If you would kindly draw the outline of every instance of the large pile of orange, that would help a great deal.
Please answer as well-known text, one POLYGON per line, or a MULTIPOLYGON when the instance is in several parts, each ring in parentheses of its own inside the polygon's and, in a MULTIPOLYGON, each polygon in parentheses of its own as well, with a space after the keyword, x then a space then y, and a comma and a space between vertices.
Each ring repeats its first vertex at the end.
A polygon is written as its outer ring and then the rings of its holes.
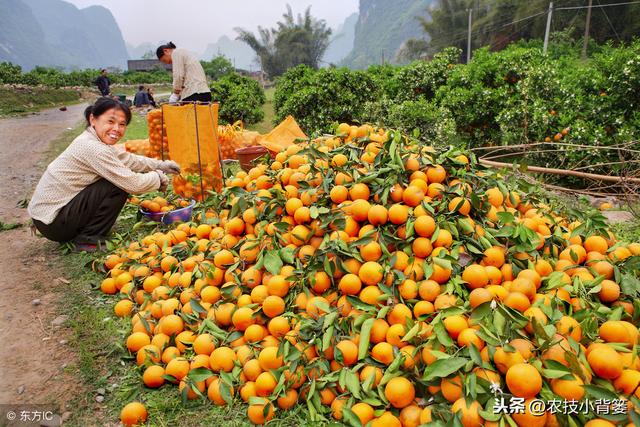
MULTIPOLYGON (((235 175, 220 194, 216 193, 204 224, 181 224, 169 231, 151 234, 106 258, 107 277, 100 286, 104 292, 121 296, 114 309, 118 316, 131 316, 132 330, 125 343, 138 362, 143 383, 153 389, 174 382, 188 399, 207 399, 217 406, 240 400, 248 403, 247 418, 258 425, 295 405, 304 405, 310 421, 334 418, 351 425, 406 426, 435 423, 466 426, 587 426, 638 425, 634 412, 640 396, 640 362, 637 357, 638 279, 640 244, 617 241, 596 212, 577 221, 510 179, 478 166, 474 157, 452 148, 441 152, 396 132, 340 124, 334 136, 288 147, 272 162, 235 175), (533 414, 532 399, 594 400, 620 398, 624 415, 596 414, 594 409, 568 415, 551 410, 533 414), (494 413, 499 399, 522 398, 521 413, 494 413)), ((136 404, 123 410, 122 417, 132 423, 147 417, 143 406, 136 404)))
POLYGON ((136 139, 134 140, 129 140, 124 143, 125 150, 128 152, 139 155, 147 156, 149 152, 150 142, 149 144, 149 139, 136 139))

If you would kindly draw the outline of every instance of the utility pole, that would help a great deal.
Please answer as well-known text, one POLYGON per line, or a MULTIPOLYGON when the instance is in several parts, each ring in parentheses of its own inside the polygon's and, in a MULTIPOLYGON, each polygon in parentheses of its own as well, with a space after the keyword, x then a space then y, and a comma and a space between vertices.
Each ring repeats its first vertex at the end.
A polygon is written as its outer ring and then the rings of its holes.
POLYGON ((384 49, 385 51, 384 47, 381 51, 381 65, 384 65, 385 64, 384 49))
POLYGON ((553 9, 553 2, 550 2, 549 5, 547 21, 546 25, 546 29, 544 38, 543 53, 546 54, 547 52, 549 38, 551 22, 553 9))
POLYGON ((468 19, 468 31, 467 52, 467 61, 465 62, 469 63, 471 59, 471 38, 472 18, 472 8, 468 9, 469 14, 468 19))
POLYGON ((592 7, 592 0, 589 0, 589 2, 587 12, 587 16, 585 26, 584 43, 583 41, 582 59, 586 59, 587 55, 588 39, 589 37, 590 23, 592 7))

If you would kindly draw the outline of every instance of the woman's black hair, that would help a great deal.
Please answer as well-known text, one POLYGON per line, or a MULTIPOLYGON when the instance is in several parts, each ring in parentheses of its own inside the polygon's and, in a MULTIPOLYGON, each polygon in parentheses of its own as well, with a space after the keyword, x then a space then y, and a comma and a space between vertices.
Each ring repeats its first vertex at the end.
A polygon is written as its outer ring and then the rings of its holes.
POLYGON ((174 49, 177 47, 171 42, 168 43, 160 46, 159 46, 156 51, 157 58, 160 59, 164 54, 164 50, 167 49, 174 49))
POLYGON ((131 120, 131 112, 128 106, 122 103, 118 100, 108 97, 100 97, 94 104, 87 107, 84 112, 84 114, 88 127, 90 124, 90 116, 98 117, 108 111, 112 109, 120 110, 125 114, 127 126, 131 120))

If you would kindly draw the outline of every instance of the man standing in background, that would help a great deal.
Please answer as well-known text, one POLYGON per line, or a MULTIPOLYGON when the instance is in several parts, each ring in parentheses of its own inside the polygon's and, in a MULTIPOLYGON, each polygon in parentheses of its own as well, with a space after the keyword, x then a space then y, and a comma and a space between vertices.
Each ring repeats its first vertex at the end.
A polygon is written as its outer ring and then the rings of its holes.
POLYGON ((96 84, 102 96, 108 96, 110 93, 110 86, 111 82, 107 76, 107 70, 102 68, 100 76, 96 79, 96 84))

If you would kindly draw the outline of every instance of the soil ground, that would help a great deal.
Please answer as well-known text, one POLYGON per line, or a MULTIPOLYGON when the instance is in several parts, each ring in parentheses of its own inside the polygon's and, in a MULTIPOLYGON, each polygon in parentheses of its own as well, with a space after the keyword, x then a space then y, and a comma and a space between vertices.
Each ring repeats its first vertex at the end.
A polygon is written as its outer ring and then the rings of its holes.
POLYGON ((68 409, 66 405, 76 394, 80 385, 75 376, 64 369, 73 362, 75 356, 66 344, 68 331, 63 324, 65 319, 56 312, 56 294, 55 289, 68 284, 57 262, 57 245, 32 235, 28 226, 29 219, 26 209, 18 206, 21 201, 28 200, 44 169, 51 143, 68 129, 78 125, 85 107, 85 103, 69 106, 65 112, 55 108, 25 117, 0 119, 0 201, 0 220, 4 223, 20 223, 21 227, 0 233, 0 307, 0 361, 0 404, 53 404, 63 412, 68 409))

